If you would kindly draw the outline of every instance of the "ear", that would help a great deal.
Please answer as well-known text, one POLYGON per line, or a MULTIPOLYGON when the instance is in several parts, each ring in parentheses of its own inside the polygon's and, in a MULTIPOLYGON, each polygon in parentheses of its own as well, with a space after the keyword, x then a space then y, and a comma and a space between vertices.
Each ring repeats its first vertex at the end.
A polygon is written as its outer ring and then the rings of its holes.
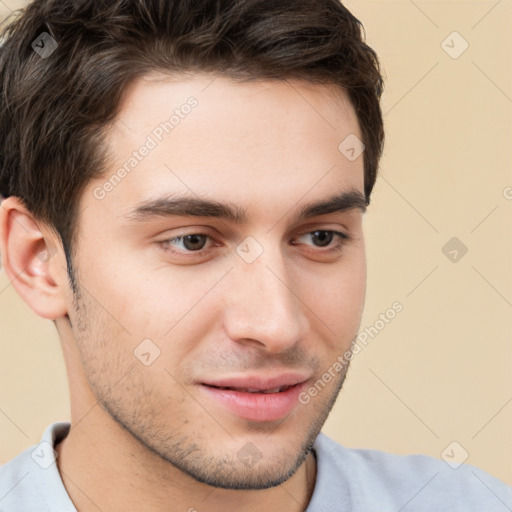
POLYGON ((25 207, 19 198, 12 196, 0 202, 0 252, 2 260, 2 266, 15 290, 35 313, 44 318, 54 320, 67 314, 67 279, 66 266, 62 264, 63 251, 56 235, 48 229, 44 229, 44 236, 42 231, 43 227, 25 207))

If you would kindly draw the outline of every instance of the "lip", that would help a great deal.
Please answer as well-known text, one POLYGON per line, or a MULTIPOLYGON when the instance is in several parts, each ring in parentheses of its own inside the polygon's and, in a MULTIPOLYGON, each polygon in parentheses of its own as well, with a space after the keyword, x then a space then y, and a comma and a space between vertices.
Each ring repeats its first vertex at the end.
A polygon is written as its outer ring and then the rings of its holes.
POLYGON ((207 398, 241 418, 248 420, 261 422, 278 420, 290 414, 299 403, 298 397, 307 384, 309 376, 296 374, 283 374, 269 377, 255 376, 224 378, 217 380, 210 380, 199 383, 199 389, 207 398), (235 389, 218 389, 222 387, 267 390, 273 389, 285 386, 290 386, 285 390, 273 393, 252 392, 242 391, 235 389))
POLYGON ((310 375, 295 373, 283 373, 279 374, 266 376, 261 375, 224 377, 221 379, 209 379, 201 381, 200 383, 208 386, 240 388, 250 389, 267 390, 285 386, 293 386, 309 379, 310 375))

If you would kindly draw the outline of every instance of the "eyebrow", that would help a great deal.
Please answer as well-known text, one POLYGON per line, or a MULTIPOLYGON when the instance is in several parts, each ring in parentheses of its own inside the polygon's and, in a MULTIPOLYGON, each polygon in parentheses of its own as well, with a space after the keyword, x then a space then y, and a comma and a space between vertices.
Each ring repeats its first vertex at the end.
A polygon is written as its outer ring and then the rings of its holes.
MULTIPOLYGON (((237 224, 247 224, 248 216, 246 210, 236 204, 187 196, 175 196, 171 195, 144 201, 138 204, 127 212, 123 217, 133 222, 140 222, 161 217, 188 216, 221 218, 237 224)), ((368 204, 366 198, 359 190, 351 189, 325 199, 303 205, 296 213, 297 220, 302 220, 317 216, 354 209, 358 209, 364 213, 368 204)))

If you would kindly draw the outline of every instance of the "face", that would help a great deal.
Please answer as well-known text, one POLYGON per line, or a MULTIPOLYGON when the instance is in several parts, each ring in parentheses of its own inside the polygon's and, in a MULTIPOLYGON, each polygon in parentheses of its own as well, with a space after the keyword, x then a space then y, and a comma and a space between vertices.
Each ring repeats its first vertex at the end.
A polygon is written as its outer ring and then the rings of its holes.
POLYGON ((305 459, 341 388, 349 364, 338 364, 357 334, 364 302, 366 270, 362 225, 363 157, 349 159, 337 148, 348 135, 361 137, 355 113, 343 91, 292 81, 239 83, 223 78, 201 75, 179 79, 153 75, 137 80, 126 90, 118 117, 107 138, 111 159, 106 177, 90 182, 81 199, 79 237, 74 263, 79 291, 68 313, 88 386, 95 399, 141 446, 200 481, 219 487, 257 489, 278 485, 291 476, 305 459), (327 203, 328 208, 307 209, 315 203, 327 203))

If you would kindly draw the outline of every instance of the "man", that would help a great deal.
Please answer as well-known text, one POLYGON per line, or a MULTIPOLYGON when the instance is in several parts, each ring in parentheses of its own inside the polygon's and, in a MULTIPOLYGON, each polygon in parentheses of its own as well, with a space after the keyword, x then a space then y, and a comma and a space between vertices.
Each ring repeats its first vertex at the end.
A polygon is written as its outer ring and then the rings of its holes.
POLYGON ((454 470, 435 458, 346 449, 320 432, 345 379, 364 304, 366 272, 362 219, 374 185, 384 138, 379 102, 383 83, 375 54, 362 40, 361 24, 336 0, 239 1, 139 0, 39 0, 31 3, 5 34, 0 57, 1 94, 0 247, 3 266, 16 291, 39 316, 54 321, 60 337, 70 385, 71 421, 50 424, 40 442, 0 468, 0 511, 37 511, 292 511, 505 510, 512 506, 512 493, 502 482, 469 465, 454 470))

